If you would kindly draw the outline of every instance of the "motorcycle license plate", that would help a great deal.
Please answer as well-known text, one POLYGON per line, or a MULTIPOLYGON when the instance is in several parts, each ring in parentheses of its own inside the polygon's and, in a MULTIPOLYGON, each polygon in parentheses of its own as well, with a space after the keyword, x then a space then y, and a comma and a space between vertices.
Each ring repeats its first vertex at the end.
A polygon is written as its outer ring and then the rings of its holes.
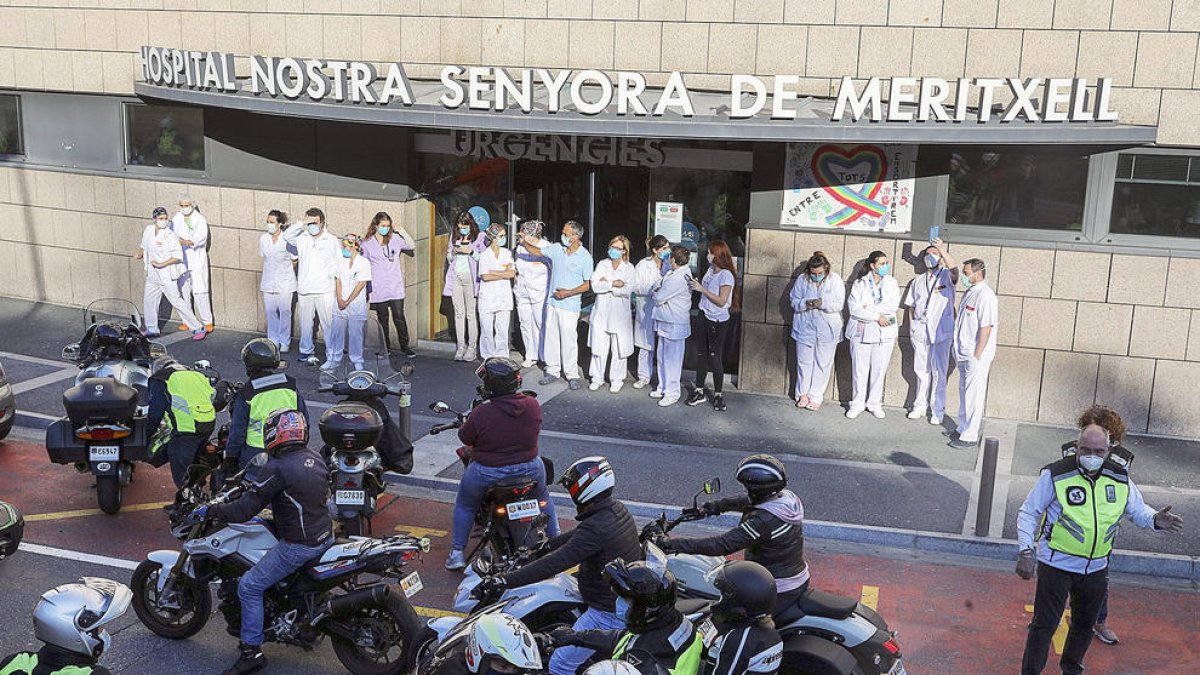
POLYGON ((898 659, 893 666, 888 672, 888 675, 907 675, 907 672, 900 659, 898 659))
POLYGON ((540 513, 540 507, 538 499, 531 499, 506 504, 506 508, 509 520, 519 520, 536 516, 540 513))
POLYGON ((414 572, 407 576, 400 581, 400 585, 405 594, 406 598, 410 598, 423 589, 423 584, 417 572, 414 572))
POLYGON ((716 641, 719 636, 716 628, 711 618, 707 617, 701 622, 698 630, 706 647, 711 647, 716 641))
POLYGON ((120 446, 112 445, 114 446, 89 446, 89 460, 95 462, 114 462, 120 460, 120 446))
POLYGON ((336 490, 335 495, 335 503, 338 505, 365 505, 365 492, 362 490, 336 490))

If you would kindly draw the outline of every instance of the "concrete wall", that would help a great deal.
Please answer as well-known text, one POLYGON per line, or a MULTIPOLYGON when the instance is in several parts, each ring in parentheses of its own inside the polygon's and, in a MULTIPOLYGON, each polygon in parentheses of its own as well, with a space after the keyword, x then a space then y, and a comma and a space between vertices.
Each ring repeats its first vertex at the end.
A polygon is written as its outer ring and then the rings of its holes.
POLYGON ((325 211, 331 232, 363 234, 371 217, 380 210, 388 213, 417 239, 416 256, 404 259, 408 294, 405 313, 413 336, 426 337, 429 307, 428 288, 430 213, 428 201, 392 202, 187 185, 179 183, 0 167, 0 295, 78 306, 106 297, 128 298, 140 307, 144 284, 143 264, 132 257, 154 206, 163 204, 173 213, 178 194, 187 190, 210 222, 210 255, 215 325, 250 331, 265 331, 265 319, 259 289, 261 262, 257 249, 266 213, 275 207, 286 211, 293 220, 313 205, 325 211))
POLYGON ((660 83, 671 70, 685 71, 690 86, 724 89, 734 72, 801 74, 803 93, 826 97, 841 76, 1114 77, 1113 104, 1127 123, 1158 125, 1161 144, 1197 145, 1200 118, 1192 113, 1200 102, 1200 73, 1196 67, 1200 21, 1200 4, 1186 0, 551 0, 13 0, 0 9, 0 87, 130 93, 135 74, 135 49, 144 44, 248 54, 331 57, 405 63, 413 77, 433 77, 447 63, 643 71, 660 83))
MULTIPOLYGON (((991 371, 987 404, 987 416, 1069 425, 1081 409, 1095 402, 1111 405, 1122 414, 1131 431, 1190 437, 1200 436, 1200 399, 1193 384, 1200 379, 1200 298, 1189 290, 1200 271, 1200 259, 1174 259, 962 244, 949 249, 957 260, 978 257, 988 265, 989 282, 1000 299, 999 349, 991 371)), ((789 341, 791 312, 787 297, 798 268, 816 249, 826 253, 838 273, 848 280, 853 269, 871 250, 883 250, 892 260, 897 279, 905 289, 918 269, 915 265, 925 243, 871 237, 751 229, 743 298, 744 330, 740 386, 750 390, 790 395, 794 382, 794 345, 789 341)), ((886 381, 886 405, 910 406, 914 382, 906 316, 886 381)), ((843 343, 829 395, 846 402, 851 396, 849 356, 843 343)), ((957 374, 951 374, 947 410, 958 411, 957 374)))

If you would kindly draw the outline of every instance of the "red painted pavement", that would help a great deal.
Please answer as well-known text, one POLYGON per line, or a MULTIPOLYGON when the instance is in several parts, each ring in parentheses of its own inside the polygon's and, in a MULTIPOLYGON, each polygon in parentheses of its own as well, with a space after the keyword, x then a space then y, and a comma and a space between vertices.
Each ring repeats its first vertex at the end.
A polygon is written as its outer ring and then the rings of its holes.
MULTIPOLYGON (((864 585, 879 587, 878 609, 898 633, 906 664, 912 673, 1000 673, 1018 671, 1029 616, 1024 607, 1032 602, 1034 582, 1023 582, 1013 574, 963 567, 850 555, 817 553, 809 556, 815 584, 822 589, 858 597, 864 585)), ((1120 635, 1123 643, 1112 647, 1094 641, 1085 661, 1091 673, 1175 673, 1200 671, 1197 624, 1200 619, 1200 593, 1112 586, 1110 624, 1120 635)), ((26 539, 39 544, 135 560, 154 548, 173 548, 178 544, 166 531, 166 518, 160 510, 124 511, 114 516, 98 514, 29 522, 26 539)), ((96 508, 91 476, 49 462, 41 445, 10 440, 0 444, 0 497, 15 503, 26 515, 96 508)), ((375 534, 391 533, 398 526, 450 531, 452 504, 400 496, 375 519, 375 534)), ((414 599, 417 605, 448 609, 458 577, 441 568, 449 545, 448 536, 431 536, 433 552, 412 568, 420 572, 426 588, 414 599)), ((135 484, 125 493, 127 505, 169 501, 173 497, 168 469, 140 465, 135 484)), ((1047 672, 1056 672, 1057 657, 1052 651, 1047 672)))

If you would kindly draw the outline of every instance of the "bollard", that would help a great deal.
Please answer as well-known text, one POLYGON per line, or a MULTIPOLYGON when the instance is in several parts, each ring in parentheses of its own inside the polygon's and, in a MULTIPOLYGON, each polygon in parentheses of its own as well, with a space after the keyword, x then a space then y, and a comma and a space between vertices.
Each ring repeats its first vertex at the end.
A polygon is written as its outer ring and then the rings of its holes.
POLYGON ((411 383, 406 380, 401 384, 401 394, 399 398, 399 427, 404 439, 410 442, 412 441, 412 418, 411 395, 411 383))
POLYGON ((989 535, 991 515, 994 497, 998 450, 999 443, 998 439, 989 437, 984 440, 984 451, 976 518, 975 533, 976 537, 985 537, 989 535))

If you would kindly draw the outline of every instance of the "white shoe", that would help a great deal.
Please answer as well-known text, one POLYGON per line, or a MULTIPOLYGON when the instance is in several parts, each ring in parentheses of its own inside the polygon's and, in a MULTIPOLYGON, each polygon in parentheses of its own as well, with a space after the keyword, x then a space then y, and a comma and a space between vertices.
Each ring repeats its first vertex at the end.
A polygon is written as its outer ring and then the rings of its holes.
POLYGON ((470 362, 475 361, 477 357, 476 350, 473 348, 467 348, 464 356, 464 360, 470 362))
POLYGON ((620 392, 623 387, 624 381, 619 381, 611 383, 610 388, 610 392, 614 394, 620 392))
POLYGON ((458 347, 454 355, 454 361, 461 361, 465 360, 466 351, 465 347, 458 347))
POLYGON ((632 386, 636 389, 640 389, 644 388, 649 385, 649 380, 645 379, 639 379, 634 382, 632 386))
POLYGON ((847 419, 855 419, 865 410, 861 409, 852 409, 847 410, 846 415, 847 419))
POLYGON ((870 411, 873 416, 878 419, 884 419, 886 416, 882 408, 870 411))
POLYGON ((333 370, 338 367, 339 363, 336 363, 328 360, 320 366, 321 370, 329 371, 333 370))
POLYGON ((466 565, 464 558, 464 551, 452 549, 444 565, 447 570, 455 571, 464 569, 466 565))
POLYGON ((356 370, 360 371, 365 369, 363 363, 361 362, 355 362, 353 365, 354 370, 356 370))
POLYGON ((285 354, 289 352, 290 346, 288 345, 280 345, 279 347, 279 351, 281 354, 285 354))
POLYGON ((537 362, 535 359, 526 358, 522 364, 522 368, 530 368, 536 366, 537 362))
POLYGON ((942 426, 942 417, 931 417, 929 420, 929 424, 936 426, 942 426))
POLYGON ((655 390, 649 394, 651 398, 657 399, 661 399, 664 395, 662 391, 655 390))
POLYGON ((914 409, 906 415, 906 418, 913 420, 920 419, 925 416, 926 412, 924 410, 914 409))
POLYGON ((669 396, 661 399, 657 404, 661 407, 668 407, 674 404, 680 400, 680 396, 669 396))
POLYGON ((588 387, 590 391, 598 391, 604 384, 602 380, 597 379, 591 382, 588 387))

